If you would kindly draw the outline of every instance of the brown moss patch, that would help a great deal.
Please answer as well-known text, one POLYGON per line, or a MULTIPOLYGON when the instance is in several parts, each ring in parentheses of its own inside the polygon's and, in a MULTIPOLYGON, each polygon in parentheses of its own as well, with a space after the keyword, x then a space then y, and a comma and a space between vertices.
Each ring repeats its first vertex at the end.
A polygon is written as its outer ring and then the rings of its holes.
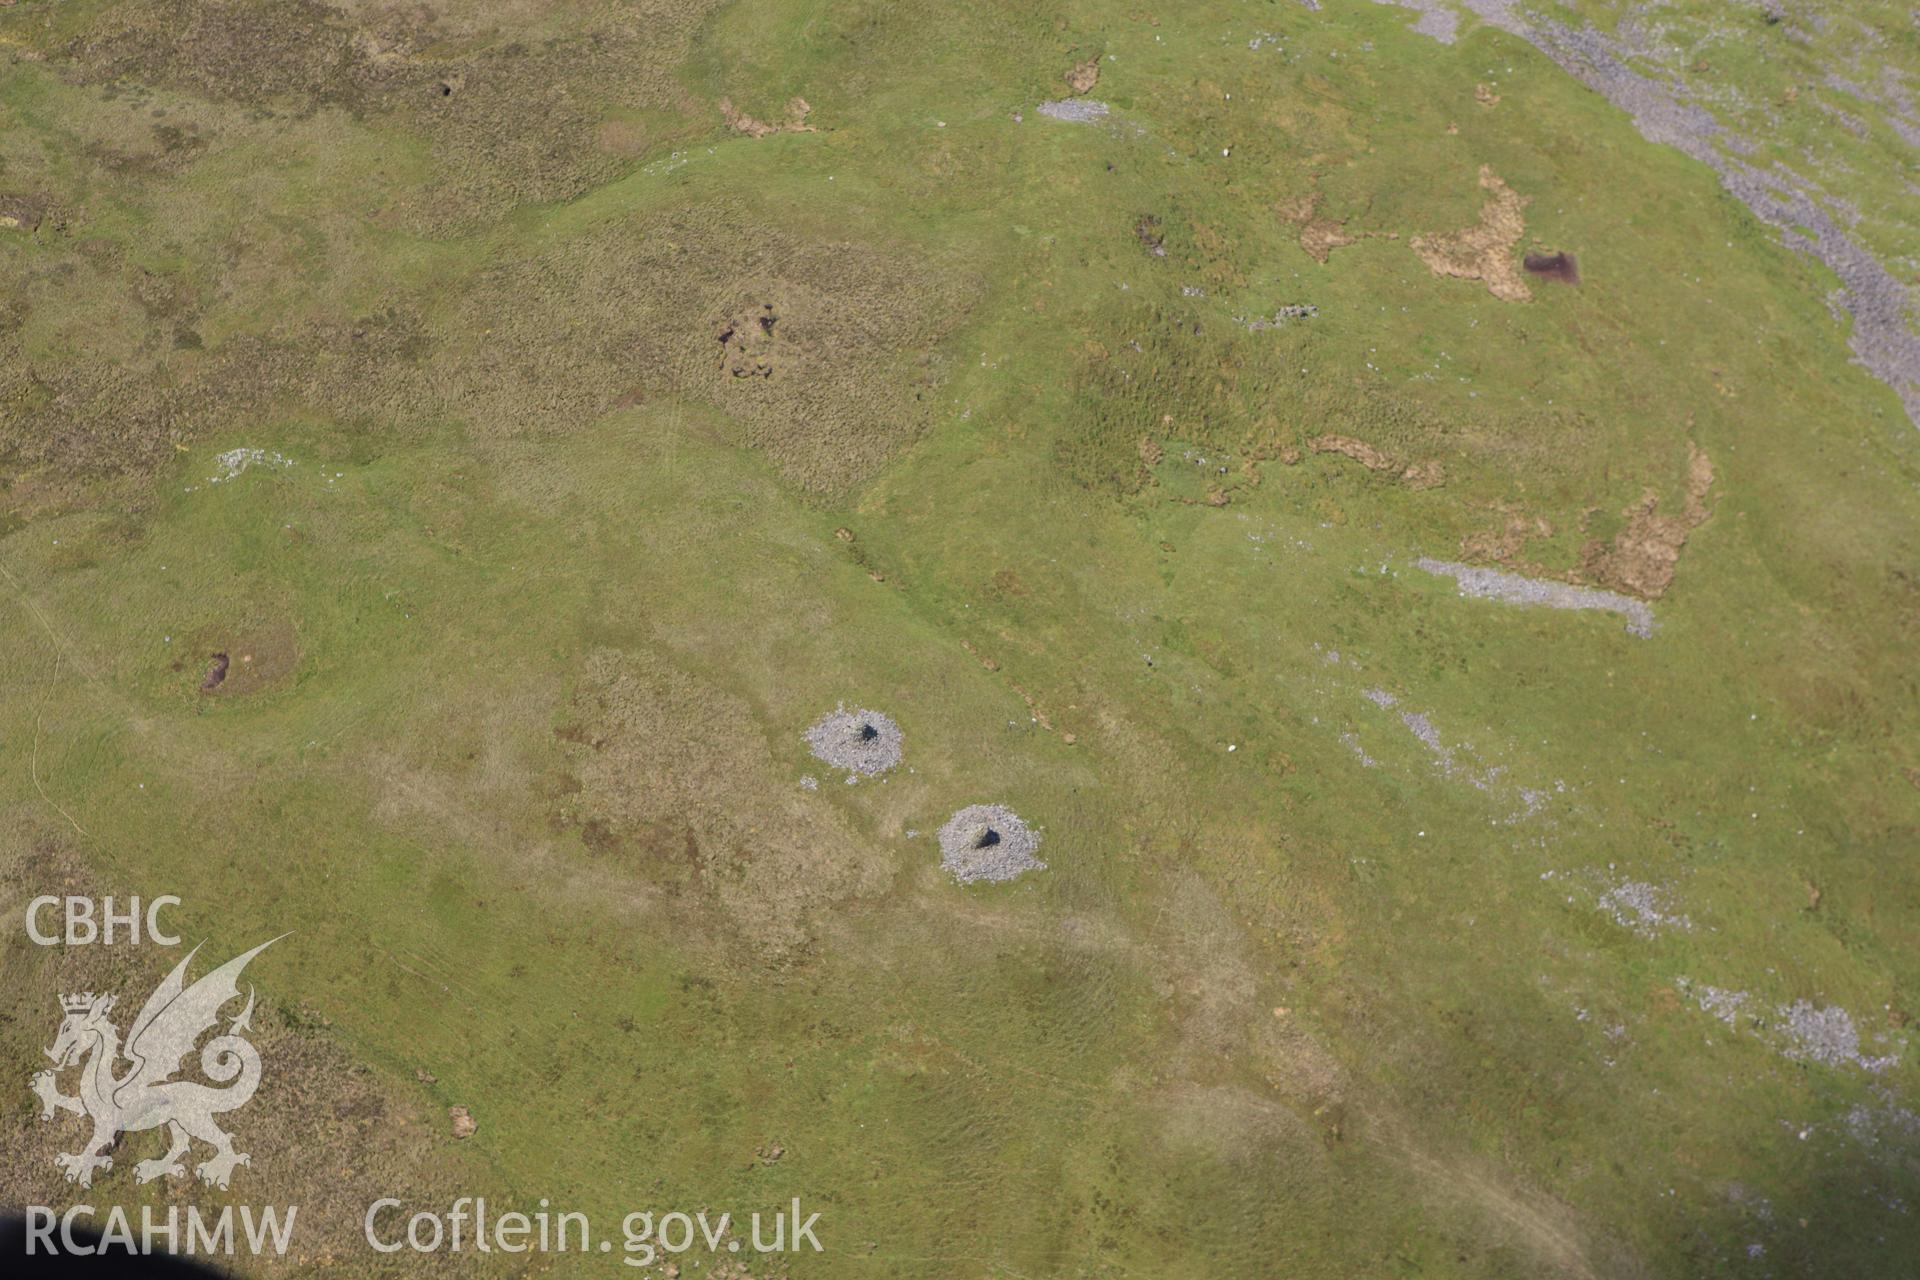
POLYGON ((600 151, 625 158, 631 158, 643 155, 654 140, 650 131, 639 122, 625 119, 609 119, 601 122, 595 133, 596 146, 600 151))
POLYGON ((1476 225, 1456 232, 1419 235, 1410 240, 1412 249, 1436 276, 1483 281, 1491 294, 1502 301, 1528 301, 1532 295, 1514 259, 1514 249, 1525 232, 1523 212, 1530 199, 1515 192, 1487 166, 1480 167, 1479 186, 1489 194, 1476 225))
POLYGON ((44 50, 85 82, 153 84, 201 98, 299 116, 334 110, 397 124, 428 141, 432 174, 427 192, 399 189, 391 216, 401 224, 440 231, 474 224, 519 203, 565 201, 617 175, 625 152, 602 147, 598 127, 608 114, 653 112, 681 137, 703 130, 701 105, 689 98, 678 74, 702 24, 720 0, 653 6, 640 21, 623 10, 404 6, 345 6, 305 0, 203 4, 187 0, 132 0, 79 19, 72 39, 44 50))
POLYGON ((1204 279, 1213 285, 1239 287, 1245 284, 1245 278, 1234 262, 1236 247, 1226 234, 1216 227, 1196 221, 1190 224, 1193 253, 1185 256, 1188 264, 1201 272, 1204 279))
POLYGON ((704 401, 723 411, 712 419, 730 442, 765 451, 789 482, 814 493, 839 493, 866 477, 930 426, 934 394, 947 366, 937 344, 969 311, 981 285, 962 262, 931 259, 896 245, 860 243, 752 220, 734 200, 679 207, 639 221, 613 221, 536 257, 504 266, 460 305, 461 323, 473 332, 491 329, 491 340, 434 363, 438 376, 406 384, 445 389, 444 409, 471 422, 481 437, 564 436, 617 402, 704 401))
MULTIPOLYGON (((48 277, 27 283, 27 306, 59 315, 63 304, 59 274, 70 278, 69 292, 91 290, 120 299, 123 333, 138 342, 119 359, 114 352, 89 352, 61 362, 32 362, 21 357, 16 333, 0 323, 0 452, 33 480, 55 487, 61 479, 146 475, 174 458, 195 436, 266 416, 294 400, 340 420, 378 414, 389 430, 404 433, 403 422, 431 417, 437 394, 416 373, 432 342, 413 314, 395 309, 376 315, 296 326, 270 336, 232 335, 215 350, 198 350, 200 303, 195 288, 163 277, 148 278, 106 257, 60 263, 48 277)), ((31 483, 6 495, 30 506, 35 485, 31 483)))
POLYGON ((15 481, 0 497, 5 510, 57 505, 63 482, 106 475, 144 477, 178 458, 177 447, 245 420, 304 406, 342 423, 376 424, 391 442, 436 419, 463 419, 478 437, 561 435, 597 419, 614 403, 705 400, 720 408, 732 442, 764 450, 789 480, 810 492, 838 493, 867 476, 927 429, 947 363, 939 342, 963 320, 983 286, 971 265, 957 258, 935 259, 895 243, 852 243, 818 230, 754 219, 733 199, 681 207, 636 220, 609 220, 540 253, 496 263, 435 304, 451 311, 449 323, 427 326, 405 296, 378 314, 288 324, 268 335, 236 334, 203 351, 174 354, 175 335, 201 328, 200 300, 193 289, 137 278, 111 255, 52 263, 17 282, 16 304, 0 297, 0 448, 15 481), (121 299, 124 332, 139 346, 54 363, 26 359, 12 314, 61 313, 62 299, 89 290, 121 299), (730 354, 771 363, 772 377, 734 377, 715 339, 727 324, 771 301, 779 318, 773 334, 739 331, 759 348, 730 354))
POLYGON ((1077 95, 1085 94, 1091 91, 1097 83, 1099 71, 1099 57, 1095 55, 1073 65, 1064 77, 1073 93, 1077 95))
POLYGON ((708 937, 726 937, 759 963, 788 964, 802 959, 812 940, 816 914, 831 906, 883 892, 892 875, 886 852, 850 828, 829 800, 797 788, 748 704, 726 690, 653 657, 601 651, 588 657, 567 713, 571 731, 561 739, 579 786, 557 797, 555 816, 560 825, 594 828, 599 852, 624 873, 675 899, 681 919, 704 919, 708 937))

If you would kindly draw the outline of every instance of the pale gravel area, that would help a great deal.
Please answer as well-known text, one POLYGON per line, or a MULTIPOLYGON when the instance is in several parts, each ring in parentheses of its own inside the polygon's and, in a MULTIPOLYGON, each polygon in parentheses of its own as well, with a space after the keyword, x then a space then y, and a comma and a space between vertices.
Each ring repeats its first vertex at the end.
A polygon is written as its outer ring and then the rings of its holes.
POLYGON ((1690 931, 1693 926, 1689 916, 1670 912, 1667 891, 1651 883, 1628 881, 1613 886, 1600 895, 1596 906, 1619 925, 1649 939, 1669 930, 1690 931))
POLYGON ((1890 1090, 1877 1086, 1873 1090, 1876 1100, 1875 1104, 1855 1103, 1844 1116, 1844 1125, 1851 1136, 1863 1146, 1871 1148, 1889 1146, 1897 1150, 1911 1150, 1920 1145, 1920 1115, 1901 1105, 1890 1090))
MULTIPOLYGON (((1804 999, 1775 1007, 1770 1018, 1751 993, 1692 983, 1683 976, 1674 984, 1693 998, 1700 1008, 1737 1032, 1743 1022, 1785 1058, 1835 1067, 1850 1065, 1870 1073, 1881 1073, 1899 1065, 1899 1052, 1871 1053, 1864 1050, 1860 1033, 1849 1010, 1837 1005, 1819 1005, 1804 999)), ((1888 1037, 1882 1033, 1876 1043, 1885 1044, 1888 1037)), ((1902 1048, 1906 1040, 1902 1037, 1895 1043, 1902 1048)))
POLYGON ((1610 611, 1625 616, 1629 633, 1644 638, 1651 637, 1655 624, 1651 605, 1615 592, 1538 579, 1477 566, 1424 557, 1417 560, 1415 566, 1433 575, 1455 578, 1462 596, 1496 599, 1509 603, 1539 605, 1561 609, 1610 611))
MULTIPOLYGON (((1398 697, 1386 690, 1378 687, 1362 690, 1361 696, 1381 709, 1396 711, 1402 726, 1429 751, 1434 767, 1445 779, 1466 784, 1481 792, 1493 794, 1508 772, 1506 766, 1484 767, 1470 746, 1448 746, 1428 713, 1400 707, 1398 697)), ((1544 793, 1522 787, 1515 793, 1522 806, 1508 821, 1536 815, 1544 805, 1544 793)), ((1342 740, 1360 757, 1364 767, 1372 767, 1376 762, 1361 749, 1358 739, 1350 734, 1342 740)))
POLYGON ((1868 1056, 1863 1054, 1858 1031, 1849 1012, 1838 1006, 1820 1007, 1802 999, 1780 1009, 1788 1039, 1781 1051, 1789 1058, 1832 1066, 1851 1064, 1870 1072, 1881 1072, 1898 1064, 1898 1054, 1868 1056))
POLYGON ((942 853, 942 866, 961 884, 1010 881, 1027 872, 1046 868, 1035 855, 1041 837, 1010 809, 1002 805, 978 804, 958 810, 937 833, 942 853))
POLYGON ((1717 1018, 1730 1028, 1735 1027, 1739 1015, 1751 1001, 1750 993, 1705 985, 1693 989, 1696 1001, 1704 1011, 1717 1018))
MULTIPOLYGON (((1455 8, 1529 42, 1574 77, 1627 113, 1647 140, 1671 146, 1716 171, 1727 190, 1778 231, 1785 244, 1816 259, 1836 275, 1841 285, 1828 303, 1854 321, 1849 343, 1858 362, 1898 393, 1911 422, 1920 427, 1920 335, 1912 327, 1906 286, 1853 238, 1827 208, 1842 206, 1835 196, 1778 165, 1763 168, 1743 158, 1756 150, 1751 140, 1728 129, 1689 96, 1685 84, 1641 74, 1627 64, 1636 51, 1590 25, 1575 27, 1527 11, 1515 0, 1459 0, 1455 8)), ((1428 25, 1444 0, 1377 0, 1421 12, 1416 28, 1438 35, 1428 25)))
POLYGON ((294 466, 293 461, 282 454, 257 448, 243 447, 226 451, 216 456, 215 460, 220 469, 217 473, 209 478, 208 483, 215 484, 232 481, 254 467, 284 469, 294 466))
POLYGON ((1072 123, 1098 123, 1108 118, 1111 109, 1105 102, 1089 99, 1068 99, 1041 102, 1036 109, 1041 115, 1072 123))
POLYGON ((855 776, 876 776, 897 766, 902 758, 903 736, 899 726, 887 716, 867 709, 848 710, 842 703, 810 727, 804 736, 814 756, 823 762, 848 771, 850 781, 855 776))
POLYGON ((1341 734, 1340 740, 1355 756, 1363 768, 1377 768, 1379 762, 1366 751, 1355 734, 1349 731, 1341 734))
POLYGON ((1445 44, 1454 44, 1457 38, 1459 13, 1449 0, 1374 0, 1380 4, 1394 4, 1399 7, 1417 11, 1420 16, 1411 29, 1445 44))

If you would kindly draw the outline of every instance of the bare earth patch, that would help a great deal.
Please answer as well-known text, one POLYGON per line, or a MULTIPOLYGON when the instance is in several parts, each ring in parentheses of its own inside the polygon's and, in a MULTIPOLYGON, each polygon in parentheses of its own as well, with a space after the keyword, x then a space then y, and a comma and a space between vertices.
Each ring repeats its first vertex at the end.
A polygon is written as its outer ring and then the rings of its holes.
POLYGON ((1359 462, 1371 472, 1393 474, 1411 488, 1417 490, 1437 487, 1445 483, 1445 470, 1438 461, 1431 460, 1407 464, 1353 437, 1325 434, 1309 440, 1309 447, 1316 453, 1335 453, 1359 462))
POLYGON ((1397 233, 1369 232, 1350 233, 1345 230, 1345 219, 1336 219, 1319 212, 1320 193, 1313 192, 1276 203, 1275 212, 1284 221, 1299 226, 1299 242, 1302 249, 1320 263, 1327 263, 1332 251, 1371 238, 1398 239, 1397 233))
POLYGON ((1488 166, 1481 166, 1478 185, 1488 193, 1477 225, 1459 231, 1415 236, 1410 243, 1414 251, 1436 276, 1483 281, 1492 295, 1506 302, 1530 301, 1532 295, 1514 259, 1514 249, 1525 233, 1523 210, 1531 200, 1508 187, 1488 166))
POLYGON ((1495 507, 1503 519, 1498 527, 1466 535, 1461 539, 1460 550, 1463 559, 1470 561, 1496 561, 1538 576, 1548 571, 1516 561, 1532 538, 1551 538, 1555 531, 1553 524, 1545 518, 1531 513, 1516 505, 1500 504, 1495 507))
POLYGON ((762 122, 736 109, 730 98, 722 98, 718 106, 728 125, 736 131, 758 139, 779 132, 794 133, 815 131, 806 121, 811 109, 804 98, 796 96, 787 103, 785 120, 777 123, 762 122))
POLYGON ((715 338, 724 350, 723 366, 729 375, 736 378, 753 377, 771 377, 774 371, 775 330, 780 316, 773 302, 763 302, 756 308, 749 308, 729 317, 719 325, 715 338))
POLYGON ((1658 495, 1650 489, 1621 513, 1629 523, 1610 545, 1593 540, 1583 549, 1582 574, 1598 582, 1648 600, 1660 598, 1673 580, 1675 568, 1690 533, 1707 518, 1709 511, 1704 501, 1714 479, 1713 465, 1703 452, 1689 442, 1689 460, 1683 507, 1679 514, 1661 514, 1658 495))

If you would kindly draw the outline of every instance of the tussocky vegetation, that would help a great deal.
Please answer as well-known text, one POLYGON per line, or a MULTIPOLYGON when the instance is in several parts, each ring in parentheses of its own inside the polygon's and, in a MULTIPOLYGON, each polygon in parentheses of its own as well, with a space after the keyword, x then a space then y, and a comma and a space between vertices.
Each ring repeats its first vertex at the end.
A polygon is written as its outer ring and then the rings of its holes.
MULTIPOLYGON (((234 1127, 255 1158, 229 1191, 102 1177, 94 1204, 300 1203, 301 1231, 259 1275, 382 1274, 360 1221, 376 1197, 562 1204, 610 1221, 642 1206, 813 1206, 826 1252, 779 1262, 795 1276, 1900 1276, 1919 1241, 1920 713, 1911 654, 1920 619, 1920 440, 1895 388, 1856 360, 1836 274, 1517 30, 1371 4, 656 3, 584 6, 20 0, 0 12, 0 872, 10 917, 39 893, 179 895, 178 931, 228 955, 292 930, 250 969, 264 1084, 234 1127), (942 824, 988 800, 1020 816, 1044 863, 1003 882, 942 869, 942 824), (805 734, 835 706, 883 708, 895 767, 824 770, 805 734), (1617 614, 1461 596, 1512 579, 1646 605, 1659 625, 1632 635, 1617 614)), ((1789 41, 1760 5, 1671 5, 1674 19, 1746 26, 1651 66, 1758 103, 1870 54, 1875 112, 1807 88, 1768 145, 1815 156, 1877 260, 1911 277, 1914 149, 1897 127, 1920 60, 1897 5, 1852 8, 1880 39, 1789 41)), ((66 990, 147 992, 174 961, 162 948, 39 948, 8 932, 0 1061, 21 1083, 0 1126, 7 1203, 67 1203, 53 1154, 73 1145, 27 1089, 66 990)), ((521 1275, 528 1259, 464 1253, 441 1269, 521 1275)))

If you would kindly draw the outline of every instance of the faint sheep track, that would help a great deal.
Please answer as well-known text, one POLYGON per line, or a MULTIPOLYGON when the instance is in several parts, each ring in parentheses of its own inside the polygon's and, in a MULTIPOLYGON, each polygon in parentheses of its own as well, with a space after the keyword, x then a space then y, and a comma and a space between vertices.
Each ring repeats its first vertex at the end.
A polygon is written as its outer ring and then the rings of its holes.
MULTIPOLYGON (((1781 169, 1764 170, 1738 157, 1751 142, 1727 128, 1705 109, 1686 99, 1684 86, 1668 85, 1628 67, 1625 47, 1590 25, 1580 29, 1524 11, 1515 0, 1457 0, 1457 4, 1491 26, 1527 41, 1573 77, 1627 113, 1647 141, 1671 146, 1715 171, 1725 187, 1757 217, 1780 232, 1784 244, 1819 261, 1842 282, 1833 304, 1854 321, 1849 343, 1858 363, 1896 391, 1912 424, 1920 427, 1920 337, 1909 325, 1907 289, 1847 233, 1815 198, 1828 193, 1801 185, 1801 179, 1781 169)), ((1453 10, 1438 0, 1374 0, 1421 12, 1416 28, 1450 43, 1453 24, 1434 21, 1436 13, 1453 10)))
POLYGON ((1505 1186, 1490 1173, 1463 1160, 1441 1160, 1421 1150, 1399 1134, 1387 1133, 1382 1138, 1390 1153, 1429 1187, 1436 1198, 1463 1200, 1478 1206, 1490 1217, 1509 1228, 1530 1252, 1555 1275, 1575 1280, 1596 1280, 1597 1273, 1589 1262, 1573 1210, 1544 1194, 1505 1186))

